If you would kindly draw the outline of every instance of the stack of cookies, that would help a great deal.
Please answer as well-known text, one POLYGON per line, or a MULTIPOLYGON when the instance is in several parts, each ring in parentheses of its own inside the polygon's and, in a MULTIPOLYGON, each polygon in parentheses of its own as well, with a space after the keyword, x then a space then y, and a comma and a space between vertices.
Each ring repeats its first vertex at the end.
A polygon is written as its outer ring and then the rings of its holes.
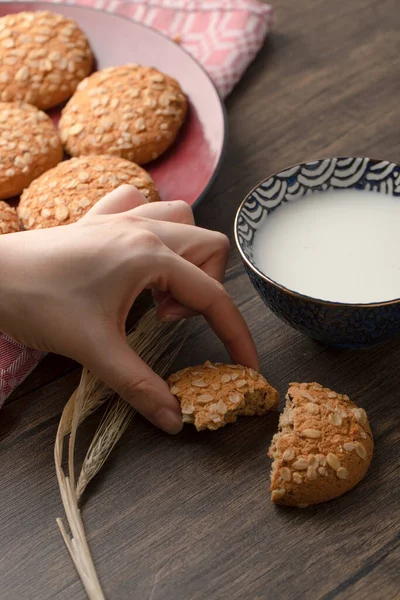
POLYGON ((159 200, 158 191, 150 176, 141 166, 159 157, 172 145, 186 117, 187 99, 176 81, 153 68, 133 64, 108 68, 90 75, 95 60, 86 36, 75 22, 63 16, 48 11, 11 13, 0 20, 0 200, 0 234, 27 229, 35 229, 71 223, 79 219, 104 195, 124 183, 136 186, 150 202, 159 200), (44 111, 66 102, 57 131, 50 117, 44 111), (16 211, 3 201, 22 195, 16 211), (63 161, 63 147, 72 160, 63 161))

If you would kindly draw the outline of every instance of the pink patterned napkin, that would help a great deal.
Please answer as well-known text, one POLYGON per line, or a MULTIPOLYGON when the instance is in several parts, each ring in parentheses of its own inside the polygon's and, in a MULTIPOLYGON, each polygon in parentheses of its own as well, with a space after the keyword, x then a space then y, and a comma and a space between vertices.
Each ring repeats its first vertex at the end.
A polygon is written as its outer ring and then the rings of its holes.
MULTIPOLYGON (((212 78, 222 97, 226 97, 237 83, 261 47, 272 23, 272 7, 255 0, 131 0, 127 1, 113 0, 74 0, 74 4, 84 5, 129 17, 161 31, 182 45, 202 64, 212 78)), ((25 379, 43 358, 44 354, 18 344, 0 332, 0 407, 9 394, 25 379)), ((51 0, 59 4, 61 0, 51 0)))

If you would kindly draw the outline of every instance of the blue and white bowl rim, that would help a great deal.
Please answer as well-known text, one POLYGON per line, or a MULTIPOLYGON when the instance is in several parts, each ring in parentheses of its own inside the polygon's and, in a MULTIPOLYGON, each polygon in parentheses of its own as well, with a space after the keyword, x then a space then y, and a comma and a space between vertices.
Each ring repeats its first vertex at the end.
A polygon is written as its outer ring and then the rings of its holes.
MULTIPOLYGON (((273 187, 275 181, 280 177, 295 178, 305 169, 317 170, 321 167, 328 169, 319 179, 320 183, 310 187, 303 193, 298 194, 298 198, 311 193, 313 187, 318 191, 332 189, 366 189, 388 194, 400 198, 400 164, 392 161, 376 159, 369 157, 357 157, 341 156, 315 159, 296 164, 281 170, 269 176, 254 186, 241 202, 236 213, 234 224, 234 235, 236 244, 242 259, 247 267, 267 283, 281 291, 302 300, 329 306, 362 308, 382 307, 400 304, 400 298, 387 301, 368 303, 347 303, 335 301, 329 301, 299 293, 282 285, 265 275, 248 257, 243 248, 244 243, 243 234, 240 230, 240 221, 244 220, 254 230, 251 239, 252 243, 256 228, 243 215, 246 205, 262 187, 269 183, 269 188, 273 187), (353 170, 351 181, 349 185, 328 186, 322 178, 324 174, 326 181, 335 176, 335 166, 346 167, 353 170), (364 181, 371 169, 374 177, 369 184, 360 186, 360 182, 364 181)), ((287 188, 284 192, 280 191, 278 198, 271 198, 272 202, 270 206, 265 205, 262 213, 277 207, 286 200, 287 188)), ((260 197, 254 199, 256 204, 260 204, 260 197)), ((261 222, 262 214, 257 223, 261 222)))

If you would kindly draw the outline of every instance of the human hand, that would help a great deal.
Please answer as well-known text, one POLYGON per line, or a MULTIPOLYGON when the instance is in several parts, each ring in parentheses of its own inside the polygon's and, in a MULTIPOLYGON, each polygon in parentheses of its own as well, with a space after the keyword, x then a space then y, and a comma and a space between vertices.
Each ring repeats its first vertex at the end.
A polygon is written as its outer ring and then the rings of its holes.
POLYGON ((158 427, 170 433, 177 433, 182 427, 179 405, 165 384, 133 351, 125 341, 125 324, 128 313, 136 297, 145 289, 152 289, 158 304, 159 318, 170 320, 201 313, 225 345, 234 362, 258 368, 257 354, 249 331, 239 311, 219 281, 223 278, 230 243, 222 234, 195 227, 191 209, 184 202, 148 203, 134 187, 123 186, 104 198, 76 224, 0 236, 0 329, 18 342, 45 352, 53 352, 73 358, 100 378, 158 427))

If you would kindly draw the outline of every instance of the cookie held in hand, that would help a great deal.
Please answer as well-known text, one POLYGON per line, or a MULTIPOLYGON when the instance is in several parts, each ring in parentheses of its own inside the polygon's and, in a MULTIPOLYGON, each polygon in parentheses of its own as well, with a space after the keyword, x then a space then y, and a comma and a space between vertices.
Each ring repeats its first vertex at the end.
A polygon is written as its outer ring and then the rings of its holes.
POLYGON ((193 423, 198 431, 206 429, 215 430, 236 421, 238 416, 244 416, 263 415, 276 408, 279 398, 278 392, 268 383, 262 375, 247 367, 217 363, 213 364, 208 361, 203 365, 184 369, 170 376, 167 381, 171 392, 180 402, 184 423, 193 423))
POLYGON ((271 475, 271 500, 277 504, 302 507, 327 501, 343 494, 352 488, 363 479, 371 462, 373 451, 373 438, 365 411, 354 404, 347 396, 341 395, 316 383, 294 383, 289 386, 286 406, 280 418, 278 432, 274 437, 268 453, 273 460, 271 475))

